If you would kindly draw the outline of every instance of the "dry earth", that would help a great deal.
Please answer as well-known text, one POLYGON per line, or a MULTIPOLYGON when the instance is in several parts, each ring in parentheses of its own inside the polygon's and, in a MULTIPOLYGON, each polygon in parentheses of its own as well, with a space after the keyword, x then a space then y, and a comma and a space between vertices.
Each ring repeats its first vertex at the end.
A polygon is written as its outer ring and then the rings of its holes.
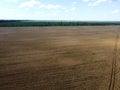
MULTIPOLYGON (((113 50, 117 33, 120 28, 120 26, 80 26, 74 27, 69 27, 1 27, 0 30, 0 90, 109 90, 112 66, 113 54, 113 50)), ((119 74, 120 68, 120 40, 118 40, 117 55, 116 59, 115 80, 115 86, 114 90, 120 90, 120 72, 119 74)))

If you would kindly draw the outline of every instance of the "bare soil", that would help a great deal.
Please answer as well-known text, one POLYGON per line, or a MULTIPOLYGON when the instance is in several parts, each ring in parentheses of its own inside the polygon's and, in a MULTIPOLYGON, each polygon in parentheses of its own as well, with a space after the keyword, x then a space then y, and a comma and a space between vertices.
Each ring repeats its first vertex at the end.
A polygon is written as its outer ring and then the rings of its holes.
MULTIPOLYGON (((113 59, 113 52, 114 46, 116 39, 117 32, 120 28, 120 26, 71 26, 65 27, 0 27, 0 90, 109 90, 111 74, 113 59)), ((120 40, 118 39, 117 53, 116 57, 115 82, 115 86, 114 90, 120 90, 120 72, 119 74, 120 68, 120 40)))

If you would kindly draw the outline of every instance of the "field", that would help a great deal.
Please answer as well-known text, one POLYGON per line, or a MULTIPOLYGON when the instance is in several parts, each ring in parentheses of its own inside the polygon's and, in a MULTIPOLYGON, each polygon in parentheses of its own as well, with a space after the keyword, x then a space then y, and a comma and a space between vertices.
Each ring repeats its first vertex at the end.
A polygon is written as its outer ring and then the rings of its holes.
POLYGON ((0 90, 120 90, 120 54, 119 56, 120 50, 120 44, 119 38, 117 42, 116 43, 117 38, 118 31, 120 28, 120 26, 62 26, 62 27, 59 26, 55 27, 0 27, 0 90))

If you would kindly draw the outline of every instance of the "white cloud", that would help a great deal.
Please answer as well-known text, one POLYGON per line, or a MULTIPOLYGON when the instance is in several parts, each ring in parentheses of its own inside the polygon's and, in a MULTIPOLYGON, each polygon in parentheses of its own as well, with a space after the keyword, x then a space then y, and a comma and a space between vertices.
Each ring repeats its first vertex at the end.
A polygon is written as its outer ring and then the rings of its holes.
POLYGON ((0 11, 1 12, 14 12, 15 10, 16 9, 6 8, 2 8, 1 6, 0 11))
POLYGON ((0 18, 5 17, 6 17, 6 18, 10 16, 14 16, 16 12, 16 9, 10 8, 2 8, 1 6, 0 10, 1 14, 0 13, 0 18))
POLYGON ((9 0, 12 2, 18 2, 20 0, 9 0))
POLYGON ((88 6, 97 6, 101 4, 102 3, 112 3, 112 0, 82 0, 87 3, 88 3, 88 6))
POLYGON ((116 9, 117 10, 113 10, 112 13, 112 14, 116 14, 120 13, 120 10, 116 9))
POLYGON ((76 7, 72 7, 71 10, 71 11, 75 11, 76 9, 76 7))
POLYGON ((23 3, 19 5, 19 7, 24 8, 26 8, 36 6, 40 4, 41 3, 35 0, 31 0, 29 1, 23 2, 23 3))
POLYGON ((39 8, 46 9, 58 9, 62 7, 59 5, 48 4, 48 5, 41 4, 40 3, 39 8))
POLYGON ((85 2, 89 2, 91 0, 82 0, 85 2))
POLYGON ((62 6, 54 4, 43 4, 36 0, 32 0, 24 2, 23 3, 19 5, 19 7, 24 8, 36 7, 42 9, 58 9, 62 8, 62 6))
POLYGON ((6 1, 15 3, 20 1, 18 0, 6 0, 6 1))
POLYGON ((72 1, 72 6, 70 10, 73 11, 75 11, 77 9, 76 6, 77 2, 75 0, 73 3, 72 1))
POLYGON ((76 4, 78 3, 75 1, 71 3, 76 4))
POLYGON ((106 2, 110 2, 110 0, 96 0, 96 1, 91 3, 91 6, 96 6, 102 3, 106 2))

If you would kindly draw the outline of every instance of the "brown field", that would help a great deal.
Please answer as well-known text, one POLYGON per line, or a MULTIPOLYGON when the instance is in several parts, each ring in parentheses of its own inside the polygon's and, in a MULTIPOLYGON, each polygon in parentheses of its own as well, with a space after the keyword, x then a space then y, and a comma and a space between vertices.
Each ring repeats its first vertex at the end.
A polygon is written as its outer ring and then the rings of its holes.
POLYGON ((112 75, 113 53, 114 46, 116 39, 117 32, 120 28, 120 26, 78 26, 74 27, 70 26, 68 27, 1 27, 0 30, 0 90, 120 90, 120 72, 119 74, 120 68, 120 41, 118 41, 116 60, 116 66, 114 69, 115 74, 112 75), (111 88, 113 84, 115 89, 109 89, 111 82, 111 88), (114 78, 113 83, 110 78, 114 78))

